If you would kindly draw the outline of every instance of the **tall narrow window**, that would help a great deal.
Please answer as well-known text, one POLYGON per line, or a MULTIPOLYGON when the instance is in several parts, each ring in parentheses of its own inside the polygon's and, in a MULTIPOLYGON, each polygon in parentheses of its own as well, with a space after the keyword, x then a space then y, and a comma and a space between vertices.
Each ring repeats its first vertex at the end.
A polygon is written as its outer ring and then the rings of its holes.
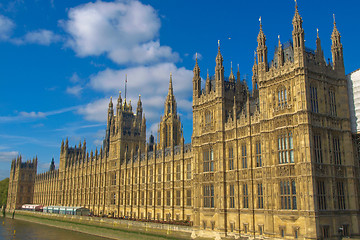
POLYGON ((191 206, 191 189, 189 189, 185 192, 187 192, 186 199, 186 204, 187 206, 191 206))
POLYGON ((149 206, 153 205, 153 193, 154 192, 150 191, 148 193, 148 205, 151 205, 149 206))
POLYGON ((246 146, 244 143, 241 148, 242 150, 242 154, 241 152, 242 156, 242 168, 247 168, 247 155, 246 146))
POLYGON ((158 166, 158 173, 157 171, 158 176, 157 179, 158 177, 157 181, 160 182, 162 181, 161 177, 162 179, 162 171, 161 173, 162 169, 161 166, 158 166))
POLYGON ((317 135, 314 135, 314 150, 315 158, 315 162, 320 163, 324 162, 323 161, 322 155, 321 142, 321 136, 317 135))
POLYGON ((206 127, 211 125, 212 119, 212 115, 210 111, 206 111, 205 116, 205 125, 206 127))
POLYGON ((141 204, 143 207, 144 203, 144 191, 141 191, 141 204))
POLYGON ((181 202, 181 194, 180 190, 177 190, 176 193, 176 206, 180 206, 181 202))
POLYGON ((243 184, 243 208, 249 208, 248 193, 248 186, 247 184, 243 184))
POLYGON ((115 171, 112 175, 112 179, 111 183, 112 185, 116 185, 116 173, 115 171))
POLYGON ((214 170, 214 155, 213 150, 211 147, 210 149, 204 150, 203 153, 203 162, 204 172, 213 172, 214 170))
POLYGON ((261 149, 261 143, 262 142, 258 141, 256 143, 256 167, 262 167, 261 149))
POLYGON ((210 185, 204 185, 203 188, 203 193, 204 199, 203 197, 204 202, 204 204, 203 202, 205 208, 214 208, 214 185, 212 184, 208 184, 210 185))
POLYGON ((330 233, 329 226, 327 225, 323 226, 321 226, 321 229, 322 239, 328 239, 330 237, 330 233))
POLYGON ((335 92, 332 90, 330 90, 329 93, 329 97, 330 111, 330 115, 335 116, 337 115, 336 111, 336 107, 335 92))
POLYGON ((229 170, 233 170, 234 168, 234 163, 233 148, 231 147, 229 147, 228 156, 229 154, 229 170))
POLYGON ((137 205, 137 193, 135 190, 133 193, 133 205, 137 205))
POLYGON ((167 166, 167 181, 171 181, 171 163, 168 163, 167 166))
POLYGON ((234 186, 232 183, 229 187, 229 207, 231 208, 235 208, 235 195, 234 186))
POLYGON ((318 181, 317 184, 318 201, 318 206, 319 210, 326 210, 327 208, 326 201, 325 186, 325 182, 323 181, 318 181))
POLYGON ((161 206, 161 191, 157 191, 157 205, 160 206, 161 206))
POLYGON ((186 173, 188 181, 190 178, 191 180, 191 163, 187 163, 187 172, 186 173))
POLYGON ((257 187, 258 189, 257 188, 258 192, 258 208, 263 208, 263 188, 262 183, 258 183, 257 187))
POLYGON ((153 166, 150 166, 149 171, 149 183, 152 183, 153 181, 153 166))
POLYGON ((112 196, 111 200, 111 204, 116 204, 116 193, 113 193, 112 196))
POLYGON ((166 205, 169 206, 171 205, 171 193, 169 189, 167 192, 166 190, 166 205))
POLYGON ((279 89, 278 92, 278 105, 279 107, 283 107, 287 105, 287 93, 286 88, 283 87, 279 89))
POLYGON ((337 195, 338 205, 338 209, 344 210, 345 209, 346 209, 345 201, 345 197, 344 184, 342 181, 338 181, 336 184, 337 188, 337 195))
POLYGON ((145 183, 146 175, 145 167, 143 167, 142 170, 142 183, 145 183))
POLYGON ((281 181, 280 184, 280 193, 281 205, 281 209, 293 209, 293 210, 297 209, 296 189, 296 186, 295 181, 281 181))
POLYGON ((137 184, 137 168, 135 168, 134 171, 134 184, 137 184))
POLYGON ((289 133, 284 135, 280 135, 278 138, 278 152, 279 164, 290 163, 294 163, 294 158, 293 141, 293 137, 291 132, 289 133))
POLYGON ((342 164, 341 159, 340 145, 340 141, 339 138, 333 138, 333 148, 334 158, 334 162, 336 165, 340 165, 342 164))
POLYGON ((181 180, 181 165, 178 163, 176 166, 176 180, 181 180))
POLYGON ((317 88, 312 86, 310 86, 310 97, 311 107, 311 111, 315 113, 318 113, 318 103, 317 92, 317 88))

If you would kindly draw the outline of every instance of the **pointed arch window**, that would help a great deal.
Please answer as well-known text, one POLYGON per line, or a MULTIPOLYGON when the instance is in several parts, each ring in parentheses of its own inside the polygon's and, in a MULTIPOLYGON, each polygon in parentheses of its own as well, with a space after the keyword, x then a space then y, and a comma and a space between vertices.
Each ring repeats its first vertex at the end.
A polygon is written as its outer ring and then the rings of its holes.
POLYGON ((212 148, 211 148, 203 151, 203 167, 204 172, 213 172, 214 170, 214 153, 212 148))
POLYGON ((330 111, 330 115, 335 116, 337 115, 336 106, 335 91, 332 89, 330 89, 329 92, 329 97, 330 111))
POLYGON ((288 132, 290 133, 279 135, 278 138, 278 152, 279 164, 294 163, 294 156, 293 141, 293 137, 292 132, 288 132))
POLYGON ((206 111, 205 114, 205 126, 210 126, 212 122, 212 115, 210 111, 206 111))
POLYGON ((314 86, 310 86, 310 94, 311 110, 312 112, 316 113, 320 112, 318 110, 318 105, 317 88, 314 86))
POLYGON ((287 104, 288 99, 287 92, 286 88, 283 86, 278 89, 278 107, 285 107, 287 104))

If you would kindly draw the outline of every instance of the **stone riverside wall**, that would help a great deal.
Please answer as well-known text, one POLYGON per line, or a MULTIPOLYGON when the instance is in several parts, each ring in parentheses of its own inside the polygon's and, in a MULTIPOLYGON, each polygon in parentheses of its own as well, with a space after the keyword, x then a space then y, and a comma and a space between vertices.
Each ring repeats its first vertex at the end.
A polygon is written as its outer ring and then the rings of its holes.
MULTIPOLYGON (((18 210, 16 210, 14 219, 28 221, 36 223, 85 233, 113 239, 124 239, 124 235, 143 234, 148 236, 141 236, 151 239, 191 239, 192 227, 175 225, 146 222, 123 220, 104 218, 80 216, 62 215, 38 212, 33 212, 18 210)), ((13 216, 12 212, 7 212, 6 216, 10 218, 13 216)))

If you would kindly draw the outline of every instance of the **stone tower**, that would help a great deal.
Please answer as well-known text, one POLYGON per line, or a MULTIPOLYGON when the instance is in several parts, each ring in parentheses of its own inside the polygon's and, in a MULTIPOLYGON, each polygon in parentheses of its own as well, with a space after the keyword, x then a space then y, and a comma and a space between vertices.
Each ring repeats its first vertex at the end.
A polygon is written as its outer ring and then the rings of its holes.
POLYGON ((162 116, 160 121, 159 136, 159 143, 158 147, 161 148, 168 148, 168 147, 180 145, 182 134, 181 123, 179 115, 177 113, 177 106, 174 94, 173 95, 172 74, 170 74, 169 88, 168 93, 164 106, 164 116, 162 116))
POLYGON ((29 204, 33 202, 34 189, 35 179, 37 171, 37 158, 33 158, 33 161, 29 160, 25 162, 22 162, 22 157, 18 155, 17 159, 14 159, 11 164, 11 168, 9 181, 8 196, 7 202, 8 204, 7 209, 10 210, 19 209, 24 204, 29 204))
POLYGON ((139 96, 135 115, 131 104, 131 100, 127 103, 126 97, 122 103, 121 92, 120 93, 117 101, 116 114, 114 114, 112 99, 110 101, 108 111, 108 117, 106 135, 104 142, 104 150, 109 159, 109 160, 118 159, 122 162, 125 158, 129 158, 132 152, 137 154, 139 150, 143 153, 145 151, 146 137, 146 121, 142 106, 141 96, 139 96))
POLYGON ((194 199, 194 224, 202 229, 209 228, 216 231, 226 231, 227 225, 227 215, 226 211, 227 205, 226 183, 227 179, 226 172, 228 166, 226 154, 227 149, 226 145, 225 126, 226 122, 232 120, 236 120, 240 114, 248 109, 247 104, 249 101, 249 94, 245 83, 240 81, 240 74, 238 70, 238 79, 236 80, 231 68, 229 78, 225 78, 224 73, 223 59, 220 49, 220 45, 218 42, 218 52, 216 57, 215 76, 210 77, 208 73, 204 90, 200 90, 200 70, 197 60, 193 71, 194 75, 193 80, 193 128, 192 143, 194 167, 194 175, 193 192, 198 194, 198 197, 194 199))

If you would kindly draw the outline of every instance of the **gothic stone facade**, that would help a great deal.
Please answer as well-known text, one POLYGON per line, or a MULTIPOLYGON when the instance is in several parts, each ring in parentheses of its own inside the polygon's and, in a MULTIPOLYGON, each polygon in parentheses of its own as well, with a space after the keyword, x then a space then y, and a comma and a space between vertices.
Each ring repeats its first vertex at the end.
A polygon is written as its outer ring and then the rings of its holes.
POLYGON ((194 225, 194 236, 218 236, 313 239, 338 237, 340 227, 343 235, 359 235, 360 208, 359 193, 359 162, 355 159, 350 124, 342 46, 335 22, 332 37, 332 63, 326 63, 318 36, 315 51, 306 48, 301 18, 297 9, 293 19, 292 41, 282 44, 280 40, 273 60, 268 64, 266 40, 261 24, 258 39, 257 55, 254 61, 251 93, 245 82, 240 80, 240 72, 235 79, 232 69, 229 77, 225 78, 222 55, 219 47, 216 59, 215 76, 207 77, 204 90, 201 86, 200 70, 197 60, 193 72, 193 132, 191 144, 185 145, 170 76, 169 92, 165 104, 165 110, 159 128, 157 145, 152 137, 148 144, 145 139, 146 125, 140 96, 135 115, 130 105, 119 96, 115 114, 111 100, 109 105, 107 130, 103 146, 99 151, 87 153, 85 142, 74 148, 68 147, 68 141, 62 143, 59 170, 52 166, 49 172, 36 175, 36 162, 23 165, 20 158, 12 164, 9 188, 9 208, 17 208, 23 203, 87 207, 96 215, 106 214, 111 216, 159 220, 191 220, 194 225), (27 184, 33 196, 19 198, 24 192, 27 184))

